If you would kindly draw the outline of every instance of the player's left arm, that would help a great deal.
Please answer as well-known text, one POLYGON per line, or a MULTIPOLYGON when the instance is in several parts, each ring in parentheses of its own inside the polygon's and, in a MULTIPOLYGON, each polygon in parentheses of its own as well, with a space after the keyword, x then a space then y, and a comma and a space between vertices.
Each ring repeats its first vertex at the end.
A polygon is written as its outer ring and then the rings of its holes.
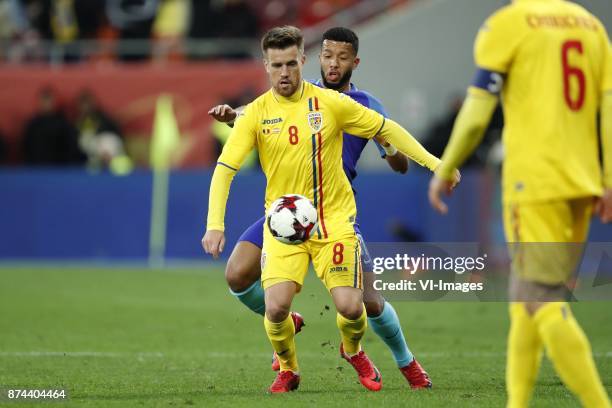
POLYGON ((407 131, 394 121, 385 117, 379 113, 356 102, 342 94, 338 94, 337 99, 332 105, 337 111, 338 118, 344 131, 355 136, 370 139, 378 135, 381 141, 391 145, 417 163, 434 171, 440 162, 438 158, 432 155, 407 131))
POLYGON ((409 132, 392 119, 386 118, 378 134, 383 143, 388 143, 404 154, 412 160, 434 172, 440 163, 439 159, 427 151, 409 132))

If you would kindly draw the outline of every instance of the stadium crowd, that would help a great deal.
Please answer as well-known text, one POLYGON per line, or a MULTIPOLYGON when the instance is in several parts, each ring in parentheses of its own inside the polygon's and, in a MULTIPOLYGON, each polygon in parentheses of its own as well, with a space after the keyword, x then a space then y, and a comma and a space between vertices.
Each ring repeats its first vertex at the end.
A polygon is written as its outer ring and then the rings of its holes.
POLYGON ((282 22, 307 27, 322 21, 337 12, 364 0, 321 0, 305 2, 296 0, 69 0, 0 0, 0 39, 5 44, 4 53, 0 58, 13 62, 43 61, 54 57, 48 49, 52 46, 61 46, 62 62, 74 62, 90 59, 93 53, 97 59, 119 59, 123 61, 143 60, 152 57, 191 58, 202 57, 249 57, 247 52, 225 52, 217 49, 201 53, 183 44, 192 40, 246 39, 255 41, 263 31, 282 22), (133 40, 132 44, 124 40, 133 40))
MULTIPOLYGON (((319 0, 310 2, 269 0, 0 0, 0 62, 8 66, 19 64, 39 65, 48 63, 73 64, 83 62, 115 61, 122 62, 146 62, 159 60, 210 59, 221 60, 254 57, 252 53, 245 51, 244 44, 253 44, 257 53, 259 36, 270 27, 283 23, 291 23, 301 27, 311 27, 341 11, 360 4, 365 0, 319 0), (185 46, 199 41, 222 45, 204 50, 185 46), (223 39, 235 42, 230 46, 224 46, 223 39)), ((95 90, 82 89, 82 94, 68 97, 54 92, 52 84, 40 88, 35 112, 31 118, 17 118, 18 125, 11 130, 0 126, 0 165, 86 165, 91 168, 105 168, 114 156, 125 157, 130 155, 131 132, 124 126, 122 114, 112 109, 106 114, 96 101, 95 90)), ((430 151, 439 156, 448 140, 462 97, 458 95, 449 100, 448 109, 439 116, 419 138, 430 151)), ((486 141, 468 165, 481 166, 491 161, 489 153, 498 143, 502 121, 500 112, 487 133, 486 141)), ((209 130, 217 157, 228 134, 224 126, 214 122, 209 130)), ((238 102, 242 104, 253 99, 252 89, 248 87, 218 103, 238 102)), ((386 0, 388 8, 406 1, 386 0)), ((143 160, 131 157, 139 165, 143 165, 143 160)), ((253 159, 251 164, 257 168, 257 160, 253 159)))
MULTIPOLYGON (((115 159, 125 157, 122 132, 116 121, 100 107, 94 95, 88 90, 84 89, 73 102, 69 114, 61 109, 54 89, 48 87, 40 90, 38 97, 36 111, 23 125, 20 147, 22 160, 24 164, 32 166, 63 166, 84 165, 93 170, 98 170, 109 167, 115 159)), ((0 163, 7 157, 7 144, 0 134, 0 163)))

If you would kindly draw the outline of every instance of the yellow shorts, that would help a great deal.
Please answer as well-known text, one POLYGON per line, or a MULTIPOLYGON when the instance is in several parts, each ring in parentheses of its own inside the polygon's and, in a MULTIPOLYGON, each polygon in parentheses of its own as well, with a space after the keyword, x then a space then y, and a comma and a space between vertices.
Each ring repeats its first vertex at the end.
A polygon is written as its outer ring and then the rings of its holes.
POLYGON ((302 244, 296 245, 290 245, 282 243, 273 238, 268 229, 264 227, 264 239, 261 262, 262 273, 261 277, 263 288, 265 289, 277 283, 288 281, 296 282, 301 288, 308 271, 309 263, 311 259, 316 273, 328 290, 338 287, 345 286, 362 289, 362 272, 359 241, 356 234, 348 235, 333 241, 322 241, 312 239, 302 244))
POLYGON ((550 285, 558 285, 567 282, 574 272, 582 250, 583 244, 587 237, 593 208, 593 197, 575 199, 530 203, 508 203, 504 205, 503 213, 505 233, 512 259, 512 270, 520 279, 550 285))

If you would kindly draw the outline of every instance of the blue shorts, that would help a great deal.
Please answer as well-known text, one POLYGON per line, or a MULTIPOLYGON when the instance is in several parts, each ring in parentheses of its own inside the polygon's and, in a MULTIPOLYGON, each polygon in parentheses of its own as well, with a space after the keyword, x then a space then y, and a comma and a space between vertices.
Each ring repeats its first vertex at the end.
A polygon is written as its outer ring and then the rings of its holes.
MULTIPOLYGON (((263 230, 265 223, 265 215, 246 229, 239 238, 237 242, 244 241, 250 242, 261 249, 263 246, 263 230)), ((353 225, 361 246, 361 256, 363 272, 372 272, 372 261, 364 240, 361 234, 358 223, 353 225)))
POLYGON ((266 217, 264 216, 258 220, 253 224, 246 229, 239 238, 237 242, 243 241, 247 241, 252 243, 261 249, 263 246, 263 230, 265 222, 266 217))

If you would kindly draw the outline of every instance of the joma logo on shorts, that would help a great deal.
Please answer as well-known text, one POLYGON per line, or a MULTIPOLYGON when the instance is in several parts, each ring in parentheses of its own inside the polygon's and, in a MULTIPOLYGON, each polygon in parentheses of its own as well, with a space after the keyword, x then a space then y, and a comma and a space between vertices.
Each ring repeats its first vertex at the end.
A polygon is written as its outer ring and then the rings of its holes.
POLYGON ((343 272, 348 271, 348 268, 343 266, 338 266, 334 267, 331 267, 329 271, 332 272, 343 272))

